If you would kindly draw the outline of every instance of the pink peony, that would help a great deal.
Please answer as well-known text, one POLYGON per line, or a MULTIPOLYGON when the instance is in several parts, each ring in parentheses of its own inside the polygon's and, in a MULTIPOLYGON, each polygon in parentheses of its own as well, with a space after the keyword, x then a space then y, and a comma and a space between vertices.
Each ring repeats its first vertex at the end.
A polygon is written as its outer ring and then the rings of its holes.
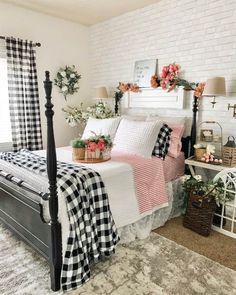
POLYGON ((96 142, 89 142, 88 145, 87 149, 92 152, 94 152, 98 147, 96 142))
POLYGON ((101 150, 102 151, 105 149, 106 145, 103 139, 100 139, 97 145, 97 148, 101 150))

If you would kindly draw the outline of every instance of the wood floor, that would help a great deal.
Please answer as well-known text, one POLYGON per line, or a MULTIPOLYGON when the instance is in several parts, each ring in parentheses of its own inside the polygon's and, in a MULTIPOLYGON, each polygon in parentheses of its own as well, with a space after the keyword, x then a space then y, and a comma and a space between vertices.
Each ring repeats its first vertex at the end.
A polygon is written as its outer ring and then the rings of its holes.
POLYGON ((236 239, 231 238, 212 230, 209 237, 204 237, 182 226, 182 222, 183 218, 179 217, 171 220, 167 222, 164 226, 153 231, 169 239, 174 241, 179 244, 184 246, 187 248, 207 257, 219 263, 236 271, 236 239))

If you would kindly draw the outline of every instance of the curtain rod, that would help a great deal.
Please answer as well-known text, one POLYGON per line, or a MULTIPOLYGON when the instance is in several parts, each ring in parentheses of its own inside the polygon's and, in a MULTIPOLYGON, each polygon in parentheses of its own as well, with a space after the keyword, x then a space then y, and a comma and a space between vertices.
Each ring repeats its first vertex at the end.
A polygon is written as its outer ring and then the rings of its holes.
MULTIPOLYGON (((35 45, 37 47, 41 47, 41 43, 37 43, 39 42, 32 44, 35 45)), ((0 36, 0 39, 4 39, 5 41, 6 37, 2 36, 0 36)))

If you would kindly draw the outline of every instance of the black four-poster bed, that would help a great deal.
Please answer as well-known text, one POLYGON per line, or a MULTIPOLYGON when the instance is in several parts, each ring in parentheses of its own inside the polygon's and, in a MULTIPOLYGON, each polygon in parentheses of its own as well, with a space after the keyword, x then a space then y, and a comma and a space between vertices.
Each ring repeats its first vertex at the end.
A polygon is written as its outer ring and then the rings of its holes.
MULTIPOLYGON (((0 177, 8 181, 0 182, 0 221, 20 238, 41 254, 48 261, 50 268, 51 288, 54 292, 60 289, 60 279, 62 264, 62 247, 61 226, 58 220, 58 206, 57 183, 56 177, 57 175, 57 166, 56 151, 53 126, 53 105, 51 101, 52 83, 50 80, 48 71, 46 71, 46 78, 44 82, 44 86, 46 95, 45 113, 47 120, 47 171, 49 183, 49 193, 47 194, 36 191, 32 186, 8 173, 0 170, 0 177), (31 194, 38 196, 49 203, 50 222, 45 221, 43 215, 43 208, 41 203, 31 198, 31 194)), ((193 119, 192 123, 191 136, 182 139, 183 147, 183 151, 186 157, 193 154, 193 147, 196 137, 196 115, 198 108, 198 99, 194 97, 193 108, 193 119)))

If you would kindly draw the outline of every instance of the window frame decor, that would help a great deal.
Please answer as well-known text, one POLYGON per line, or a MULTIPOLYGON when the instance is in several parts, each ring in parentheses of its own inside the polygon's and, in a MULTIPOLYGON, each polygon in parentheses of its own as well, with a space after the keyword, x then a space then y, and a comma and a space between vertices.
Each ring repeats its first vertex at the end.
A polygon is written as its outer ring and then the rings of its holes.
POLYGON ((155 89, 153 88, 145 88, 138 92, 127 92, 124 94, 124 98, 122 102, 122 107, 125 108, 142 108, 142 109, 146 108, 153 109, 151 108, 177 109, 184 109, 184 102, 186 94, 183 87, 180 86, 170 92, 168 92, 159 87, 155 89))

